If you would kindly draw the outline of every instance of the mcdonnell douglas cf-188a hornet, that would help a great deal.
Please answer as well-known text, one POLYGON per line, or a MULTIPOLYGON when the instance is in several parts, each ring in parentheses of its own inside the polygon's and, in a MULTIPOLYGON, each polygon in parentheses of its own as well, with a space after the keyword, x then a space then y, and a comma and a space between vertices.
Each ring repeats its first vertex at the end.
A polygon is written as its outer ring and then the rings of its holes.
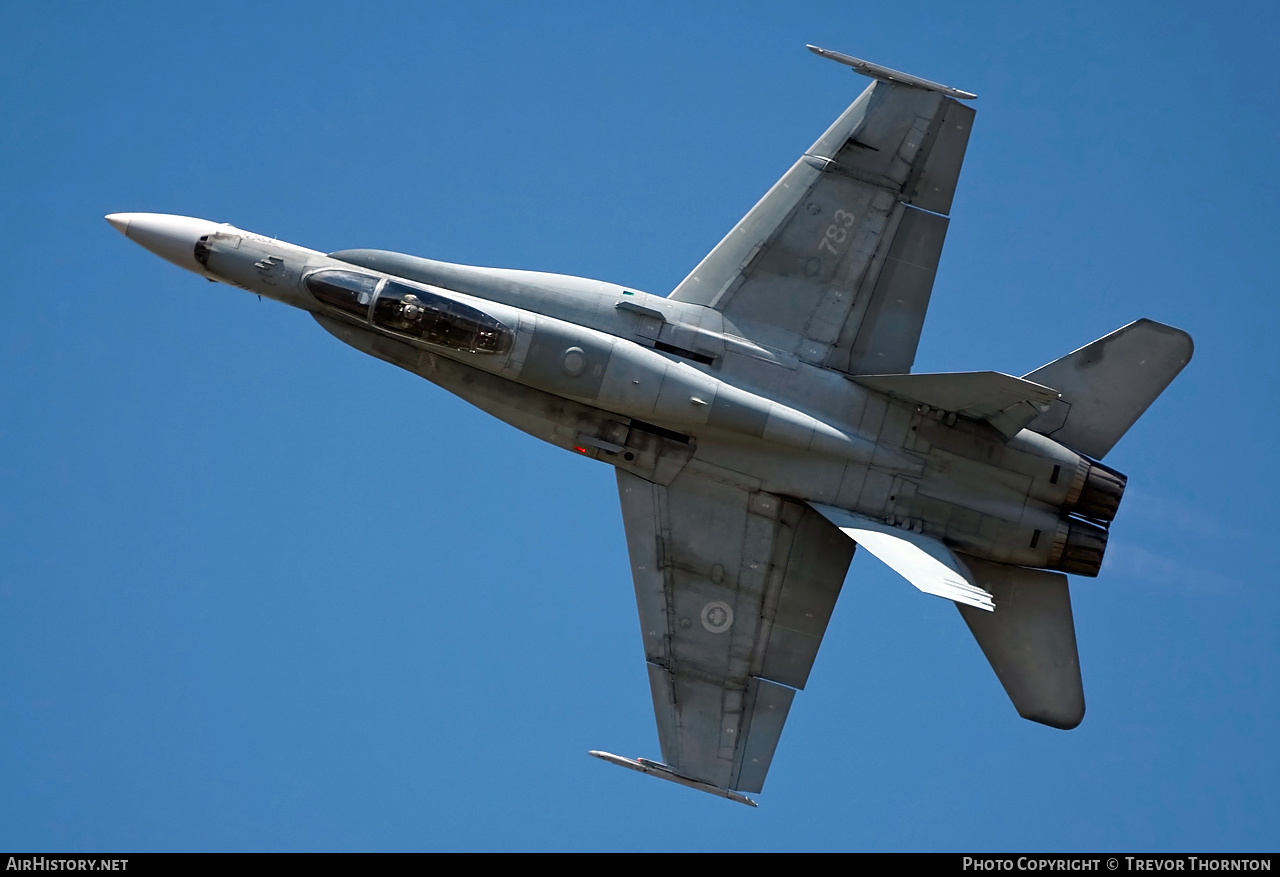
POLYGON ((831 51, 810 48, 875 80, 683 281, 665 298, 598 281, 536 272, 462 266, 381 250, 347 250, 326 254, 209 221, 162 214, 112 214, 107 220, 133 241, 185 269, 308 311, 324 329, 358 350, 409 370, 533 436, 615 468, 662 758, 662 762, 591 752, 610 762, 754 806, 745 793, 760 792, 796 691, 804 688, 857 544, 922 591, 954 601, 1020 716, 1058 728, 1075 728, 1085 713, 1067 574, 1096 576, 1127 478, 1099 462, 1188 362, 1194 348, 1186 332, 1141 319, 1020 378, 994 372, 911 373, 972 122, 971 94, 831 51))

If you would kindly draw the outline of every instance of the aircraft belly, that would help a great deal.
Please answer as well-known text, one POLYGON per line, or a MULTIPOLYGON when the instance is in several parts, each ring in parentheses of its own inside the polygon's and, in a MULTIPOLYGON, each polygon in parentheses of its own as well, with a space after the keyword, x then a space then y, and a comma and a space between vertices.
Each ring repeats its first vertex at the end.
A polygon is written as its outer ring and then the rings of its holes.
POLYGON ((599 391, 600 399, 616 400, 619 408, 631 411, 642 417, 649 415, 655 410, 665 374, 665 369, 661 371, 645 368, 632 357, 626 356, 624 350, 616 350, 617 355, 610 357, 599 391))
MULTIPOLYGON (((835 503, 846 465, 840 460, 825 459, 801 452, 767 446, 747 446, 740 443, 703 439, 698 443, 694 465, 708 467, 718 479, 784 496, 829 503, 835 503)), ((848 468, 857 468, 855 464, 848 464, 848 468)))
POLYGON ((505 423, 560 448, 614 466, 664 764, 592 751, 606 761, 753 806, 740 792, 761 790, 796 691, 806 685, 857 543, 924 592, 953 600, 1020 715, 1055 727, 1072 728, 1083 718, 1084 702, 1066 573, 1097 576, 1127 478, 1099 461, 1190 360, 1193 342, 1183 331, 1142 319, 1020 378, 993 372, 910 374, 949 225, 953 197, 974 117, 969 93, 811 45, 812 50, 876 79, 666 299, 586 278, 449 264, 386 251, 319 252, 198 218, 133 212, 105 218, 126 237, 181 268, 302 309, 345 344, 428 380, 505 423))
MULTIPOLYGON (((1013 473, 998 473, 990 482, 975 478, 966 491, 939 491, 940 497, 929 493, 938 480, 881 470, 866 465, 821 459, 804 453, 704 438, 699 442, 690 468, 727 482, 780 495, 836 507, 908 527, 917 526, 961 551, 996 562, 1042 567, 1049 565, 1060 522, 1059 510, 1002 486, 1000 480, 1016 479, 1013 473)), ((989 468, 970 460, 977 472, 989 468)))
POLYGON ((924 471, 918 483, 921 494, 1004 520, 1016 523, 1022 519, 1031 485, 1029 477, 975 460, 967 459, 935 448, 930 450, 924 471))
POLYGON ((597 459, 659 484, 669 483, 693 456, 692 445, 631 427, 630 418, 548 393, 340 320, 316 314, 316 322, 340 340, 365 353, 415 373, 511 426, 556 446, 593 459, 597 459))
POLYGON ((659 484, 669 483, 687 464, 694 452, 693 446, 630 426, 629 418, 524 386, 441 357, 434 357, 432 368, 418 372, 422 376, 504 422, 558 447, 595 459, 659 484))
POLYGON ((558 321, 538 318, 529 347, 519 374, 520 381, 556 394, 586 400, 598 398, 613 350, 614 339, 597 332, 591 332, 558 321))
POLYGON ((688 428, 696 427, 707 422, 718 392, 718 381, 690 366, 680 363, 672 363, 665 368, 662 377, 662 383, 657 396, 654 411, 662 420, 688 428))

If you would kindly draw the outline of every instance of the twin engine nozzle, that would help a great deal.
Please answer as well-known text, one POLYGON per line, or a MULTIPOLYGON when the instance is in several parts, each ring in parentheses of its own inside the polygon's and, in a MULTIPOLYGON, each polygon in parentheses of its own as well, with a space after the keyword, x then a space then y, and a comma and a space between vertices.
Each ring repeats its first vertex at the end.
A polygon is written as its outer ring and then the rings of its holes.
POLYGON ((1120 473, 1095 461, 1082 458, 1082 463, 1088 466, 1078 496, 1073 503, 1068 503, 1066 510, 1072 514, 1097 522, 1108 523, 1114 520, 1127 484, 1127 477, 1120 473))
POLYGON ((1051 568, 1074 574, 1092 577, 1098 576, 1109 535, 1108 526, 1115 517, 1127 483, 1126 476, 1097 462, 1082 457, 1077 475, 1078 487, 1074 484, 1064 509, 1068 514, 1062 521, 1056 534, 1051 568))

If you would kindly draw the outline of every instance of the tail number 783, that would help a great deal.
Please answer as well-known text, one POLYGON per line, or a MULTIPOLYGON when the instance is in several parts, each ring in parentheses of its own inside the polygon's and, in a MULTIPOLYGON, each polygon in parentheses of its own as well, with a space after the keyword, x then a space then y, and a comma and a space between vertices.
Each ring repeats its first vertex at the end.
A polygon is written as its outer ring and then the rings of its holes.
POLYGON ((818 246, 819 250, 827 250, 834 255, 840 255, 835 245, 843 243, 847 239, 848 229, 855 223, 855 215, 843 210, 837 210, 833 216, 833 222, 827 226, 824 235, 820 240, 818 246))

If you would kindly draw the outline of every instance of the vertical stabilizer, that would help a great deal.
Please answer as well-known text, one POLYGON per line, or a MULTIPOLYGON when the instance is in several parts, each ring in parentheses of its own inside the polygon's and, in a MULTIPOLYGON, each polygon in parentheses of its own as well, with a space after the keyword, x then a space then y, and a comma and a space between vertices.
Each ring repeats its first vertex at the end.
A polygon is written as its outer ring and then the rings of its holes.
POLYGON ((1067 577, 1059 573, 996 564, 966 556, 962 558, 979 586, 994 596, 995 612, 985 612, 957 602, 958 608, 1017 711, 1024 718, 1064 730, 1076 727, 1083 719, 1085 706, 1067 577))
POLYGON ((1025 427, 1098 460, 1105 455, 1179 373, 1193 355, 1193 341, 1185 331, 1142 318, 1024 376, 1025 380, 1056 389, 1062 397, 1025 427))

